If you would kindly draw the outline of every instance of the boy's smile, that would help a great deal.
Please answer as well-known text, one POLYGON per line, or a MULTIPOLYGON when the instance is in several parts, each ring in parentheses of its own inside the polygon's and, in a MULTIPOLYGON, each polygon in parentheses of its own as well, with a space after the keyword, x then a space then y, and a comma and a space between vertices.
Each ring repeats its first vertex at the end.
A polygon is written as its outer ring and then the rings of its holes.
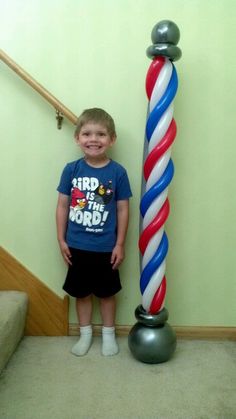
POLYGON ((76 137, 76 142, 80 147, 84 154, 88 162, 94 164, 98 163, 98 164, 106 162, 108 159, 106 154, 107 149, 113 145, 115 141, 115 136, 112 137, 108 132, 106 127, 98 123, 89 122, 83 125, 79 133, 76 137))

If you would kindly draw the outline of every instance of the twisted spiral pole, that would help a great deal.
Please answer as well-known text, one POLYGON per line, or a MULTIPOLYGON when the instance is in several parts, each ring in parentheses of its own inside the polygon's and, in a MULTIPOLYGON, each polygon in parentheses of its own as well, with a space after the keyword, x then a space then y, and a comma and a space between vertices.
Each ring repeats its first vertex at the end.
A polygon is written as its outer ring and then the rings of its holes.
POLYGON ((140 288, 142 296, 142 304, 135 309, 135 316, 138 321, 131 329, 128 340, 129 348, 136 359, 146 363, 159 363, 167 361, 175 351, 176 345, 176 336, 168 322, 168 312, 164 306, 166 291, 166 280, 165 275, 166 265, 165 261, 168 250, 168 239, 163 227, 169 215, 170 207, 168 196, 168 187, 174 175, 174 167, 171 157, 171 148, 176 135, 176 124, 173 118, 173 102, 178 86, 178 80, 176 70, 172 62, 180 58, 181 52, 177 46, 180 36, 179 30, 176 24, 170 21, 161 21, 154 27, 151 35, 153 43, 147 50, 147 55, 153 59, 146 76, 146 91, 149 102, 145 134, 143 175, 144 179, 142 187, 143 192, 140 207, 140 211, 142 220, 139 247, 142 258, 140 282, 140 288))
POLYGON ((146 125, 146 136, 148 143, 148 154, 144 164, 144 176, 146 183, 146 188, 145 193, 141 199, 140 210, 143 220, 142 224, 143 229, 139 242, 139 248, 142 255, 142 271, 140 281, 140 287, 142 295, 142 305, 145 310, 152 314, 156 314, 163 306, 166 293, 165 261, 168 250, 168 239, 164 229, 164 225, 168 217, 170 209, 168 197, 168 187, 174 175, 174 166, 171 157, 171 147, 176 135, 176 124, 173 118, 173 102, 178 86, 177 74, 174 66, 168 59, 160 56, 153 61, 148 71, 146 81, 146 90, 149 101, 149 113, 146 125))
POLYGON ((143 171, 145 182, 145 191, 140 204, 140 211, 142 218, 142 231, 139 241, 139 247, 142 257, 142 270, 140 280, 140 288, 142 296, 142 306, 148 313, 156 314, 163 308, 166 294, 166 279, 165 275, 166 265, 165 261, 168 250, 168 239, 164 229, 164 225, 169 215, 170 207, 168 197, 168 187, 174 175, 174 166, 171 157, 171 147, 175 139, 177 127, 173 115, 173 102, 178 86, 177 72, 172 62, 180 57, 181 53, 176 44, 179 39, 179 32, 177 27, 172 21, 164 21, 155 26, 152 33, 153 45, 147 49, 147 55, 153 59, 146 76, 146 91, 149 102, 146 126, 146 137, 148 144, 148 148, 143 171))

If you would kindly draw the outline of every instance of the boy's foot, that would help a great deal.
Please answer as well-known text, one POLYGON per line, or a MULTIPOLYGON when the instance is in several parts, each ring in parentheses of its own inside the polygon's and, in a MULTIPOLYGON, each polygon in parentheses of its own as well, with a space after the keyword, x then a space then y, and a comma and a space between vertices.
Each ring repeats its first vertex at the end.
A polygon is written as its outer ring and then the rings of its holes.
POLYGON ((86 355, 86 354, 90 348, 92 343, 92 326, 90 325, 88 326, 80 327, 80 338, 78 342, 73 346, 71 351, 74 355, 78 356, 82 356, 86 355))
POLYGON ((115 355, 119 352, 119 348, 115 337, 115 327, 103 327, 102 330, 102 355, 106 356, 110 356, 115 355))

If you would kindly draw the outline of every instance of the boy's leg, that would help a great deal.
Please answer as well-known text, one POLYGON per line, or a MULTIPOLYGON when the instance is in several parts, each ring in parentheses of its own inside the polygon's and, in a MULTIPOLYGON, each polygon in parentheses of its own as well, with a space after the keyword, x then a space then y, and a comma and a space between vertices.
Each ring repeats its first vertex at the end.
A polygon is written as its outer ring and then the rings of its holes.
POLYGON ((91 295, 84 298, 76 298, 76 308, 78 319, 80 326, 80 338, 78 342, 73 346, 72 351, 73 354, 79 356, 84 356, 88 351, 91 345, 92 341, 92 327, 91 323, 92 313, 92 299, 91 295))
POLYGON ((101 315, 103 323, 102 334, 102 354, 105 356, 109 356, 117 354, 119 351, 115 336, 115 324, 116 304, 116 300, 114 295, 110 297, 100 299, 100 307, 101 315))
POLYGON ((115 323, 116 307, 116 301, 115 296, 109 296, 111 297, 104 298, 100 298, 100 310, 103 323, 103 326, 108 327, 114 327, 115 323))
POLYGON ((78 320, 80 327, 91 325, 92 313, 92 297, 90 294, 88 297, 82 298, 77 298, 76 301, 76 309, 78 320))

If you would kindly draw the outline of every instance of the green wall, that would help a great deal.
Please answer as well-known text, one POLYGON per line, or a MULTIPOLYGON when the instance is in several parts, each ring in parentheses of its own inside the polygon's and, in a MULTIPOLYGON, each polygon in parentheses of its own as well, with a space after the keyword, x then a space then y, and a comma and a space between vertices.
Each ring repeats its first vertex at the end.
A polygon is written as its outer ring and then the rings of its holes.
MULTIPOLYGON (((0 2, 0 16, 1 48, 73 112, 78 115, 87 107, 99 106, 111 113, 116 121, 118 137, 112 156, 128 169, 134 196, 131 203, 131 217, 125 261, 121 270, 123 289, 119 296, 117 323, 122 325, 135 323, 134 310, 141 301, 139 286, 139 258, 137 246, 139 223, 139 208, 143 143, 147 105, 144 86, 146 74, 150 61, 144 52, 151 43, 150 33, 154 25, 162 19, 169 19, 176 22, 181 32, 180 47, 183 53, 182 59, 176 63, 179 80, 179 87, 175 101, 175 115, 178 131, 172 154, 175 166, 175 175, 170 188, 171 213, 166 226, 170 246, 167 261, 167 278, 168 290, 166 302, 172 325, 236 326, 236 312, 235 247, 236 227, 235 218, 236 206, 234 169, 236 152, 235 131, 235 114, 236 104, 235 85, 236 63, 235 45, 236 33, 236 2, 231 0, 61 0, 10 0, 0 2)), ((0 79, 1 87, 0 109, 1 121, 0 172, 1 205, 0 210, 0 236, 2 245, 59 295, 63 295, 61 288, 66 270, 57 247, 55 224, 56 188, 62 168, 67 161, 74 160, 79 154, 73 140, 73 125, 64 119, 62 130, 57 130, 54 109, 2 62, 0 79)), ((71 304, 70 322, 77 321, 71 304)), ((98 312, 95 312, 95 322, 99 322, 98 312)))

